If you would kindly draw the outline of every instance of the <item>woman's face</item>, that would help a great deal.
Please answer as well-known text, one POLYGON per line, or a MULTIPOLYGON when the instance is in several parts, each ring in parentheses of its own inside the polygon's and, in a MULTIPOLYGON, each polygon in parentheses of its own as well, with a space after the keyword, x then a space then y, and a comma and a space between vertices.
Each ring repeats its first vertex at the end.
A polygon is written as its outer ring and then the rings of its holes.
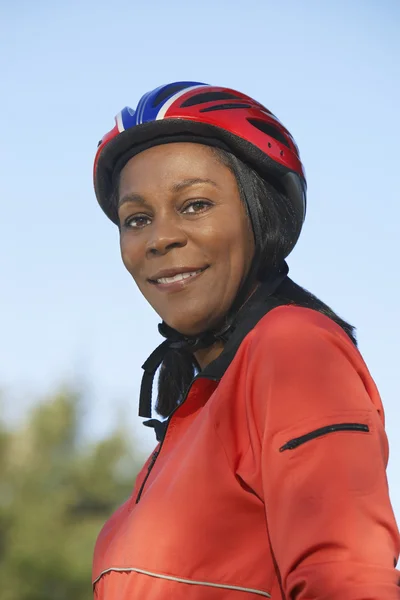
POLYGON ((185 335, 194 335, 218 325, 231 306, 251 264, 254 252, 253 236, 245 209, 241 200, 235 177, 228 167, 221 163, 211 148, 195 143, 171 143, 151 148, 133 157, 121 171, 119 189, 120 244, 123 262, 146 299, 167 324, 185 335))

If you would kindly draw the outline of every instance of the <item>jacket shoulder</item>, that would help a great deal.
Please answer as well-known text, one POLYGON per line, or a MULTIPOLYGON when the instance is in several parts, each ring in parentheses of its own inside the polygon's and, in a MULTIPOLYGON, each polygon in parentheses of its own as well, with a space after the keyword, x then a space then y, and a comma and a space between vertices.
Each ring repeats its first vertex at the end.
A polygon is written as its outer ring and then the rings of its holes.
POLYGON ((261 320, 250 334, 247 351, 247 376, 252 382, 253 396, 258 398, 258 403, 265 407, 265 389, 281 397, 279 403, 273 402, 270 406, 280 405, 277 409, 283 411, 284 421, 290 420, 288 412, 311 414, 345 411, 349 409, 370 410, 372 402, 383 420, 383 410, 379 393, 360 352, 342 328, 328 317, 314 310, 300 307, 286 306, 274 309, 261 320))
POLYGON ((323 336, 339 338, 344 342, 348 342, 354 349, 355 347, 353 343, 343 329, 331 319, 325 315, 315 310, 296 306, 286 305, 275 308, 262 318, 253 331, 253 339, 266 339, 270 340, 277 339, 293 342, 296 338, 308 338, 318 336, 323 336))

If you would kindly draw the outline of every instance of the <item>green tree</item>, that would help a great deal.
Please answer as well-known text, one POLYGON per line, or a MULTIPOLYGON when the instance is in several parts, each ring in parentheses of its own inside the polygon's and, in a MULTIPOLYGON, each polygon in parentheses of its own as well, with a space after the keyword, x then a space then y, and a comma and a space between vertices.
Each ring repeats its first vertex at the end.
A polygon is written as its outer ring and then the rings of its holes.
POLYGON ((134 453, 122 431, 116 431, 107 438, 92 444, 83 441, 80 433, 82 426, 81 399, 79 395, 65 390, 57 393, 49 400, 34 407, 23 426, 13 430, 0 423, 0 596, 2 600, 86 600, 91 597, 91 566, 94 544, 101 527, 116 507, 128 497, 142 459, 134 453))

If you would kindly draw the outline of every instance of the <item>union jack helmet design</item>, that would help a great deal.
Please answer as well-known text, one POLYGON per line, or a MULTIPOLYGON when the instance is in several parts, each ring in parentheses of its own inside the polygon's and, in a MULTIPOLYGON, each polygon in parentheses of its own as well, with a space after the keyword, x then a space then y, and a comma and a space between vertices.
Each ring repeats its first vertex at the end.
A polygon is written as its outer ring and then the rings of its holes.
MULTIPOLYGON (((118 224, 118 215, 111 199, 116 177, 126 162, 137 153, 152 146, 175 141, 192 141, 222 148, 231 152, 253 168, 263 177, 282 190, 295 211, 300 224, 304 221, 306 209, 306 181, 297 146, 292 136, 275 115, 257 101, 233 89, 186 81, 163 85, 145 94, 140 100, 136 109, 125 107, 115 118, 115 127, 100 140, 94 163, 94 186, 97 199, 104 212, 114 223, 118 224)), ((294 246, 300 233, 301 225, 293 242, 294 246)))

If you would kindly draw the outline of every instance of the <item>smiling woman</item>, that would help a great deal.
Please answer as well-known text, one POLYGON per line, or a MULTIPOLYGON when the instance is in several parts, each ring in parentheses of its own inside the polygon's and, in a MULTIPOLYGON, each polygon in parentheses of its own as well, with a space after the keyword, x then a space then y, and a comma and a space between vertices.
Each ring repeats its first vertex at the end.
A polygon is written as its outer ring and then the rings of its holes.
POLYGON ((159 329, 165 340, 145 362, 139 407, 140 416, 152 417, 152 384, 155 372, 161 366, 155 411, 165 419, 150 418, 145 424, 155 429, 158 445, 138 476, 131 498, 110 518, 96 543, 93 570, 94 595, 99 600, 165 599, 288 598, 295 600, 315 599, 390 600, 398 597, 398 575, 395 566, 399 552, 399 537, 390 502, 385 471, 388 453, 380 396, 356 346, 353 328, 316 297, 289 279, 286 260, 300 235, 306 208, 304 172, 293 137, 267 108, 235 90, 179 81, 148 93, 140 101, 136 111, 126 108, 116 117, 116 126, 100 142, 94 165, 95 193, 102 209, 119 228, 122 261, 145 298, 162 319, 159 329))

